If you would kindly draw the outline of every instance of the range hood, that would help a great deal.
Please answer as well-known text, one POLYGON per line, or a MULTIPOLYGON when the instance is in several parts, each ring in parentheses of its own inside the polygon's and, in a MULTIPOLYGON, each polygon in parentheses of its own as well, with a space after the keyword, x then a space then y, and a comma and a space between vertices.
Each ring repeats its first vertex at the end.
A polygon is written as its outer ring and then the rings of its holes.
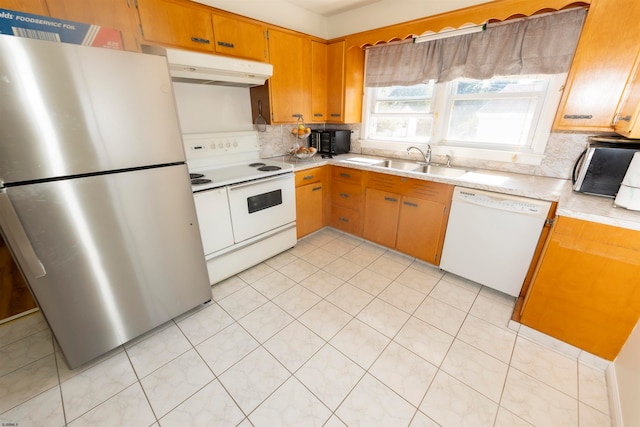
POLYGON ((274 67, 270 64, 254 61, 244 60, 212 54, 200 53, 190 51, 150 46, 144 46, 142 52, 166 56, 169 64, 170 73, 174 82, 243 87, 262 86, 268 78, 272 76, 274 67))

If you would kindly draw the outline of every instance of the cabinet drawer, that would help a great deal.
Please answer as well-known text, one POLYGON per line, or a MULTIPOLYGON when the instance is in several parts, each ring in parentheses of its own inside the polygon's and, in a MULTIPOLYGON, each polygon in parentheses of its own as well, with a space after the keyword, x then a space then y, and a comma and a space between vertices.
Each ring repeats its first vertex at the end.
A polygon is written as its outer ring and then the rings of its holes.
POLYGON ((338 180, 338 181, 361 184, 361 181, 363 173, 362 171, 355 169, 333 166, 332 169, 332 180, 338 180))
POLYGON ((330 225, 335 228, 357 236, 361 234, 361 216, 359 210, 355 210, 336 205, 332 205, 330 219, 330 225))
POLYGON ((413 179, 409 179, 406 184, 406 189, 404 193, 406 196, 413 197, 446 204, 447 206, 450 204, 453 190, 453 186, 448 184, 413 179))
POLYGON ((403 193, 405 186, 408 181, 408 178, 388 174, 372 172, 367 172, 366 177, 366 187, 378 190, 396 193, 403 193))
POLYGON ((295 177, 295 186, 299 187, 303 185, 320 182, 324 178, 325 172, 324 167, 317 167, 296 172, 295 177))
POLYGON ((352 209, 360 210, 361 200, 361 189, 360 185, 348 184, 341 183, 339 184, 335 184, 331 186, 331 201, 333 205, 337 205, 352 209))

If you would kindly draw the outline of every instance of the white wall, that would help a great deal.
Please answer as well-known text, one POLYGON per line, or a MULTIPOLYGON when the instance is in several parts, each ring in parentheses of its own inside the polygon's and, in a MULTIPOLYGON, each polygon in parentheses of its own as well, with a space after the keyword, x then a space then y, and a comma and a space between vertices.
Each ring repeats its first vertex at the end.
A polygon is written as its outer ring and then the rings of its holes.
POLYGON ((432 1, 418 0, 384 0, 376 3, 336 15, 330 18, 327 37, 328 39, 390 25, 413 20, 475 5, 490 2, 486 0, 436 0, 432 1))
POLYGON ((203 85, 184 83, 174 83, 173 85, 182 133, 197 133, 253 130, 250 99, 250 92, 248 88, 203 85))
POLYGON ((629 427, 640 426, 640 322, 639 322, 625 344, 614 363, 615 375, 617 381, 617 385, 620 407, 624 426, 629 427))

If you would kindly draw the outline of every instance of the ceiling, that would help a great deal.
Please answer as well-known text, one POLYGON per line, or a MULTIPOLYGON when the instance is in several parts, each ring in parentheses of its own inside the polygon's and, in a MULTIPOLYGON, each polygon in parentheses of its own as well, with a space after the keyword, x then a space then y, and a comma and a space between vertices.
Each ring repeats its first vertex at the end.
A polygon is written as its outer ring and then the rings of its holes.
POLYGON ((348 11, 380 2, 381 0, 287 0, 287 2, 295 5, 310 12, 326 17, 329 17, 348 11))
POLYGON ((494 0, 191 0, 206 5, 322 38, 329 39, 385 26, 391 25, 491 1, 494 0))

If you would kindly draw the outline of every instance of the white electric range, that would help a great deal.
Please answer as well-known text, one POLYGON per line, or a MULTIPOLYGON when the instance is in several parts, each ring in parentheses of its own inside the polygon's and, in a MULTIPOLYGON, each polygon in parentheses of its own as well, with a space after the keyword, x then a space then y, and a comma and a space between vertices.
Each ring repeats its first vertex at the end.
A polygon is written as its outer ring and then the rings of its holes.
POLYGON ((260 159, 258 137, 255 131, 185 134, 183 138, 203 247, 211 283, 216 283, 296 245, 295 188, 293 168, 291 164, 269 159, 260 159))

